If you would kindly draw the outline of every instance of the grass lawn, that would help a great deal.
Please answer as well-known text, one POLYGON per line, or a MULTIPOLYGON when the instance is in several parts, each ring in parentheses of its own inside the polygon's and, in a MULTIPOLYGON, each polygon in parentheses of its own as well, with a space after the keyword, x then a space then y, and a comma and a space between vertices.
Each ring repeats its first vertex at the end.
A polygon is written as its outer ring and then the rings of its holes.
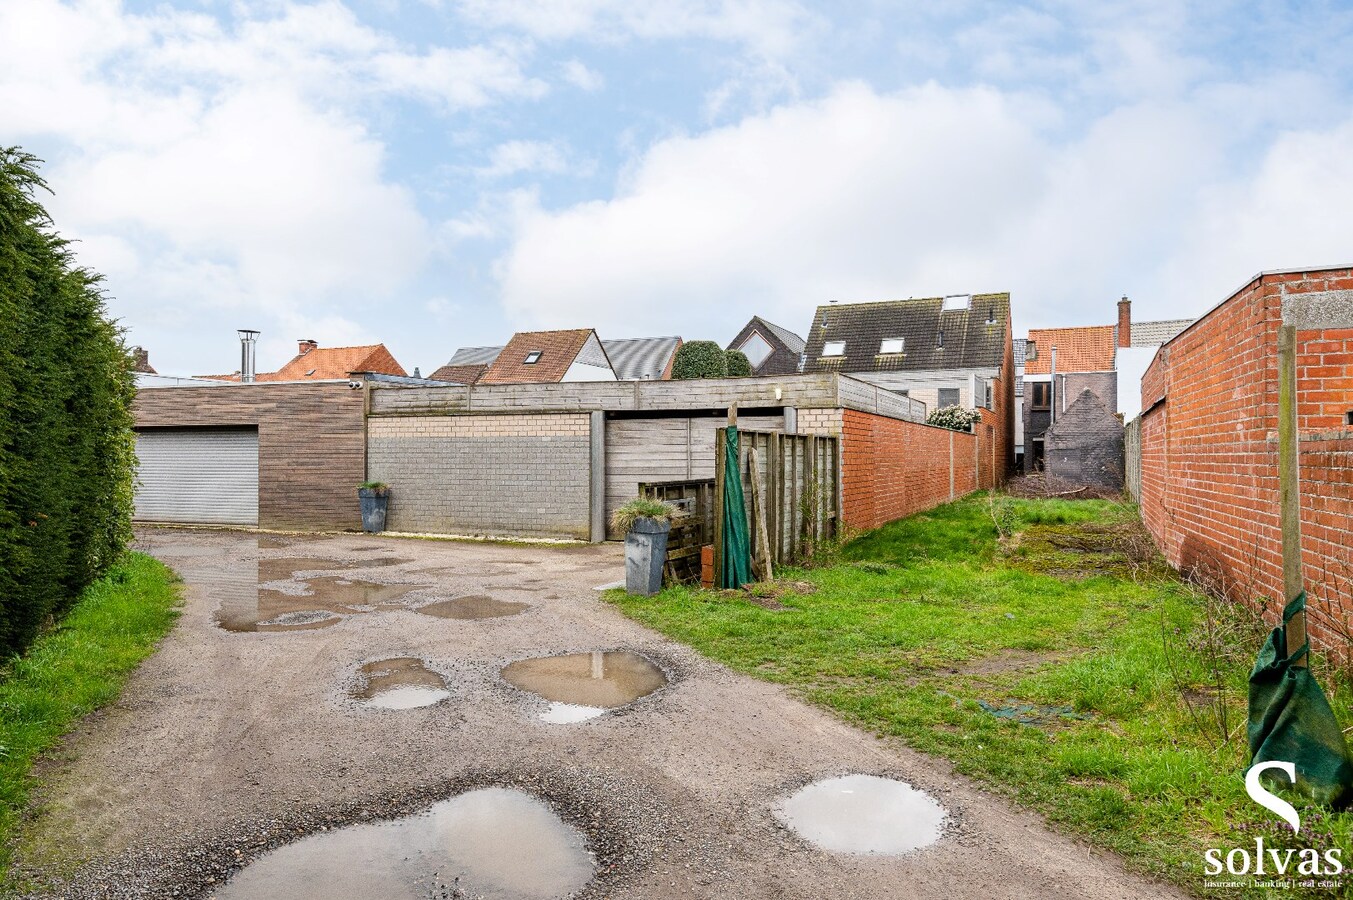
MULTIPOLYGON (((607 591, 607 599, 638 620, 735 669, 784 685, 860 727, 952 760, 959 771, 1044 814, 1055 827, 1121 853, 1130 865, 1203 895, 1203 853, 1206 848, 1253 847, 1261 834, 1267 847, 1339 847, 1353 871, 1353 815, 1305 810, 1299 838, 1244 794, 1246 681, 1265 632, 1251 614, 1213 600, 1180 581, 1151 547, 1132 507, 1105 501, 1030 500, 977 496, 877 529, 843 546, 835 559, 820 567, 784 572, 776 584, 725 592, 675 586, 650 599, 607 591)), ((1316 667, 1345 728, 1353 724, 1351 685, 1324 665, 1316 667)), ((1264 896, 1263 889, 1217 891, 1217 897, 1264 896)))
POLYGON ((32 780, 28 774, 36 758, 54 745, 82 717, 116 699, 126 678, 155 648, 177 618, 181 595, 177 578, 167 567, 147 555, 131 552, 102 579, 91 586, 63 620, 35 642, 24 656, 11 660, 0 672, 0 885, 8 868, 15 828, 24 809, 32 780))

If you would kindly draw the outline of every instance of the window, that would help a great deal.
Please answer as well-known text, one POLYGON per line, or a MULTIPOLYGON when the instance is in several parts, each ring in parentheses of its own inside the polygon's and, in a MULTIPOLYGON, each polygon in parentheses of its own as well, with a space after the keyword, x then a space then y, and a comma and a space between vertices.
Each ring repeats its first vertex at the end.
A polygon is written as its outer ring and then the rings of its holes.
POLYGON ((965 295, 951 295, 944 297, 942 311, 953 311, 968 310, 970 306, 971 295, 963 294, 965 295))
POLYGON ((985 381, 984 401, 983 406, 988 409, 994 409, 993 404, 993 385, 991 381, 985 381))
POLYGON ((525 356, 524 364, 531 365, 537 363, 543 355, 543 352, 538 350, 532 350, 525 356))
POLYGON ((1031 390, 1031 409, 1050 409, 1051 386, 1050 382, 1026 382, 1026 388, 1031 390))
POLYGON ((957 388, 940 388, 938 391, 938 400, 937 404, 938 408, 944 408, 952 406, 958 406, 960 401, 960 390, 957 388))
POLYGON ((839 356, 843 356, 845 352, 845 341, 826 341, 823 347, 822 356, 826 357, 839 356))
POLYGON ((944 333, 941 328, 937 333, 937 349, 944 349, 944 333))
POLYGON ((1353 409, 1345 413, 1345 424, 1353 426, 1353 409))
POLYGON ((892 338, 890 339, 882 339, 879 352, 881 354, 888 354, 903 353, 905 344, 904 338, 892 338))
POLYGON ((996 324, 996 309, 993 303, 989 308, 987 320, 987 324, 996 324))
POLYGON ((759 368, 771 354, 774 350, 761 334, 754 331, 738 348, 747 358, 753 369, 759 368))
POLYGON ((1037 347, 1036 342, 1030 340, 1026 342, 1025 353, 1025 357, 1026 361, 1036 359, 1037 357, 1037 347))

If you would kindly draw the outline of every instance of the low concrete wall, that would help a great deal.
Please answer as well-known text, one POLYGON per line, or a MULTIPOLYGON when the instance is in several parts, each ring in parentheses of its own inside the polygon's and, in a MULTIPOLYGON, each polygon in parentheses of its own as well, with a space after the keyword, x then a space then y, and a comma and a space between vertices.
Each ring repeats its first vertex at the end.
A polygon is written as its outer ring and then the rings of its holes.
POLYGON ((591 417, 586 413, 571 414, 381 417, 368 420, 368 465, 371 478, 392 485, 387 527, 393 531, 423 533, 514 536, 589 540, 591 532, 591 417))

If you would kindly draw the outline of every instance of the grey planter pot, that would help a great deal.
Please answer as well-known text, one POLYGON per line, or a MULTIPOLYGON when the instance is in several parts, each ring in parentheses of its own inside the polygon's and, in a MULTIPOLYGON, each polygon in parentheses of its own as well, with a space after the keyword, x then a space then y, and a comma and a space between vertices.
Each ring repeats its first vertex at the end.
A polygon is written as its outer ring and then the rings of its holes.
POLYGON ((378 533, 385 531, 389 495, 388 491, 381 492, 367 488, 359 488, 358 492, 361 508, 363 531, 371 533, 378 533))
POLYGON ((648 518, 638 518, 626 535, 625 553, 626 589, 628 593, 649 596, 657 593, 662 589, 663 575, 667 554, 667 542, 671 526, 670 522, 648 518))

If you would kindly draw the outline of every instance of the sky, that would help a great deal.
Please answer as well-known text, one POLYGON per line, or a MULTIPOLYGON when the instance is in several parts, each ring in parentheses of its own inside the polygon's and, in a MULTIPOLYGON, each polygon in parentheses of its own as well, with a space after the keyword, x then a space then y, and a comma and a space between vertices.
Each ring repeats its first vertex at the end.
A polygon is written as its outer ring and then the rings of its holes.
POLYGON ((1113 323, 1117 298, 1128 294, 1137 320, 1200 316, 1259 271, 1353 262, 1353 3, 1213 2, 798 2, 794 0, 244 0, 165 3, 110 0, 0 0, 0 142, 41 156, 55 227, 76 242, 77 262, 104 275, 109 309, 162 374, 231 372, 240 364, 236 328, 260 329, 259 370, 280 368, 304 337, 328 346, 384 342, 407 369, 430 373, 459 347, 504 343, 515 329, 595 327, 604 339, 673 334, 725 343, 755 314, 805 335, 816 304, 1010 291, 1017 335, 1029 328, 1113 323))

